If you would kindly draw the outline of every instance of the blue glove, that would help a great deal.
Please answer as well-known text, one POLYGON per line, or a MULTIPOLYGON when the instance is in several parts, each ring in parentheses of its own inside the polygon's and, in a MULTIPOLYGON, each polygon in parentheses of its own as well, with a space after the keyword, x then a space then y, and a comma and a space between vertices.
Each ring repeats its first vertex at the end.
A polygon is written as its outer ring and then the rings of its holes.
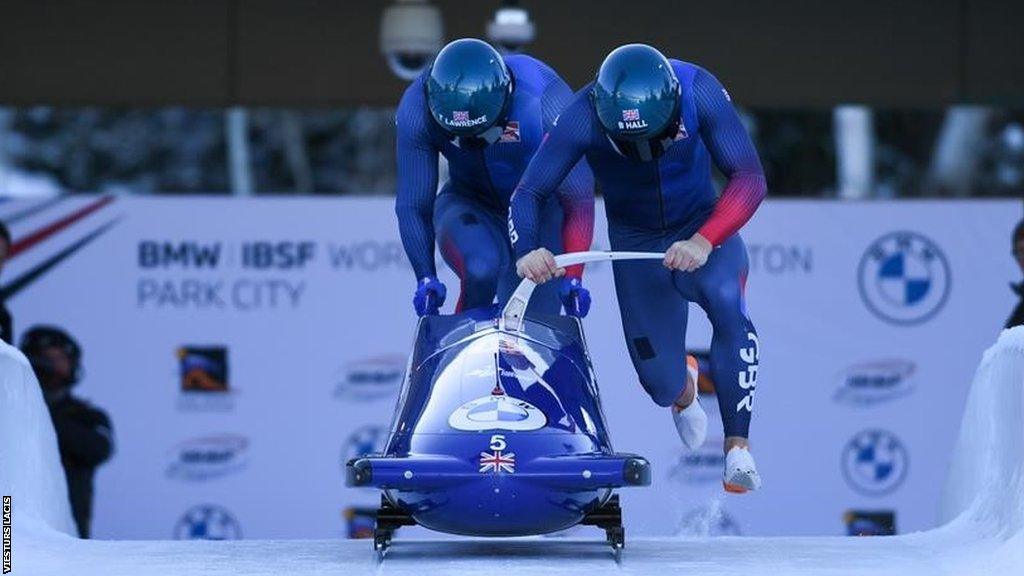
POLYGON ((560 285, 559 294, 560 299, 567 314, 578 318, 584 318, 588 313, 591 306, 591 298, 589 290, 583 287, 581 281, 575 278, 563 278, 560 285))
POLYGON ((419 281, 413 300, 414 307, 418 316, 433 315, 438 314, 440 307, 444 304, 446 297, 446 286, 435 277, 426 277, 419 281))

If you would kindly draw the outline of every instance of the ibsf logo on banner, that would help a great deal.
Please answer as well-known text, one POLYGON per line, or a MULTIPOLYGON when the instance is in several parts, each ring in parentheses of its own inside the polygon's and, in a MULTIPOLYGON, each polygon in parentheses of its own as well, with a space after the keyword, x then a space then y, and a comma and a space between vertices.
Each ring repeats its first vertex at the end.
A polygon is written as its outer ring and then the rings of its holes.
POLYGON ((386 398, 392 398, 396 395, 404 374, 406 361, 403 357, 396 355, 387 355, 351 362, 341 367, 335 374, 335 380, 334 397, 340 399, 350 399, 362 401, 386 398))
POLYGON ((351 506, 344 509, 343 516, 346 522, 346 530, 348 539, 366 539, 373 538, 376 524, 377 512, 376 508, 357 506, 351 506))
POLYGON ((870 246, 861 259, 858 270, 858 285, 862 299, 869 310, 883 321, 898 325, 911 325, 923 323, 931 318, 941 310, 947 301, 951 287, 951 273, 949 264, 944 254, 935 242, 920 234, 913 232, 894 232, 881 237, 870 246))
POLYGON ((233 400, 228 381, 228 352, 225 346, 180 346, 176 352, 179 360, 180 388, 179 408, 185 410, 230 410, 233 406, 233 400))
POLYGON ((172 460, 166 470, 167 477, 186 481, 201 481, 223 476, 242 470, 248 463, 249 440, 243 436, 232 434, 223 434, 197 438, 185 441, 176 446, 172 452, 172 460))
POLYGON ((174 538, 180 540, 236 540, 242 538, 242 534, 240 524, 230 512, 221 506, 206 504, 195 506, 186 511, 174 527, 174 538))
POLYGON ((378 454, 383 452, 387 436, 387 431, 385 427, 377 425, 365 425, 352 432, 347 439, 342 449, 341 458, 341 463, 343 470, 348 461, 371 454, 378 454))
POLYGON ((849 367, 840 373, 838 387, 834 396, 835 401, 849 405, 862 406, 870 406, 905 396, 911 393, 915 387, 912 377, 916 370, 916 364, 908 360, 888 359, 857 364, 849 367))
POLYGON ((881 496, 892 492, 898 488, 906 478, 909 466, 909 458, 907 450, 893 433, 882 430, 864 430, 853 437, 844 448, 842 456, 842 471, 847 483, 855 490, 868 496, 881 496))

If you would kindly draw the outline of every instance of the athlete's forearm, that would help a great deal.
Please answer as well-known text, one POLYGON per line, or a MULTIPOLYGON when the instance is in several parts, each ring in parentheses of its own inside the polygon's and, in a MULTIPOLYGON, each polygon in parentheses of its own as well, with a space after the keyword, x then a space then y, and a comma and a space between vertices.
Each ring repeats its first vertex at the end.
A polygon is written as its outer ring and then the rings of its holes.
POLYGON ((405 147, 405 162, 400 165, 398 172, 398 188, 395 207, 401 239, 408 258, 418 280, 436 275, 434 256, 435 231, 433 225, 433 211, 437 183, 437 156, 428 152, 405 147))
MULTIPOLYGON (((559 190, 558 197, 563 211, 562 242, 564 252, 577 252, 589 250, 592 244, 594 223, 594 211, 593 176, 586 162, 581 160, 573 169, 559 190)), ((583 265, 577 265, 567 268, 566 275, 572 278, 582 279, 583 265)))
POLYGON ((767 188, 764 176, 759 173, 733 173, 715 206, 712 214, 698 232, 714 246, 718 246, 745 225, 752 216, 766 195, 767 188))
MULTIPOLYGON (((509 233, 517 259, 539 247, 539 228, 540 210, 578 163, 582 155, 562 132, 565 126, 560 126, 547 135, 523 175, 512 197, 509 216, 509 233)), ((565 207, 566 198, 580 196, 592 195, 592 185, 588 191, 585 183, 561 188, 560 199, 565 207)), ((585 231, 580 218, 566 218, 580 231, 585 231)), ((580 238, 589 241, 589 236, 583 234, 580 238)), ((584 212, 572 207, 579 214, 584 212)), ((574 239, 572 244, 577 245, 578 241, 574 239)))
POLYGON ((541 198, 534 190, 520 187, 516 189, 511 198, 508 220, 508 233, 517 259, 532 251, 538 247, 538 227, 540 208, 543 202, 541 198))
POLYGON ((417 83, 407 89, 396 114, 397 191, 395 208, 402 242, 409 260, 418 280, 435 275, 434 248, 433 208, 438 184, 438 151, 430 140, 421 88, 417 83))
POLYGON ((399 230, 403 246, 417 279, 436 276, 436 269, 434 255, 434 246, 435 236, 432 219, 432 204, 402 202, 401 199, 396 203, 395 210, 399 223, 399 230))
POLYGON ((767 189, 763 171, 755 148, 732 104, 730 96, 714 76, 702 69, 694 79, 694 95, 701 126, 701 136, 717 166, 729 180, 716 204, 712 214, 698 232, 716 247, 736 232, 750 219, 765 196, 767 189))

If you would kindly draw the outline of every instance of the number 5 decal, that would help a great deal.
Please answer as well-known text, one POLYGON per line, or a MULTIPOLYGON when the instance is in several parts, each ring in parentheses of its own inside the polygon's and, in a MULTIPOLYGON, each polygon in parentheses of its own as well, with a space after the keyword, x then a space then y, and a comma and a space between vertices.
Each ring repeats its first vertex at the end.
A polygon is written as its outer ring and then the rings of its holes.
POLYGON ((489 446, 491 450, 498 451, 503 451, 507 446, 504 435, 496 434, 492 435, 489 446))

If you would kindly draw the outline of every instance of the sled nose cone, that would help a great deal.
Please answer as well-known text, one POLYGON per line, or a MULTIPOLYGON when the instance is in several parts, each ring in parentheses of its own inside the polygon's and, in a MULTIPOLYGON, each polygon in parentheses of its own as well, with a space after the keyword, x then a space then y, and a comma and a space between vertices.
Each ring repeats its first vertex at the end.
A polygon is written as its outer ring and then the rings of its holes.
POLYGON ((632 457, 625 460, 623 470, 623 478, 626 484, 630 486, 648 486, 651 482, 651 474, 649 462, 643 458, 637 457, 632 457))
POLYGON ((372 485, 373 476, 371 463, 368 459, 360 458, 348 462, 346 466, 346 485, 349 487, 359 487, 372 485))

